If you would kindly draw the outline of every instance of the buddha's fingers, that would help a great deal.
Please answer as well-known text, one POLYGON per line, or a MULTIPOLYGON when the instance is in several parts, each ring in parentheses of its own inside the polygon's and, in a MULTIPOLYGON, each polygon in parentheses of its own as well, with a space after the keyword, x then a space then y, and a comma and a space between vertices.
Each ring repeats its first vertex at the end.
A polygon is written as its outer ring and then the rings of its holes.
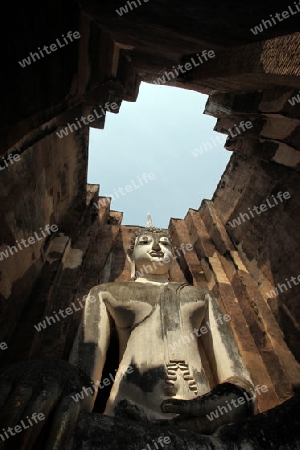
POLYGON ((21 418, 20 423, 22 426, 22 432, 14 440, 18 445, 18 450, 26 450, 33 449, 36 442, 43 429, 46 427, 47 420, 60 398, 62 390, 61 384, 57 381, 52 380, 47 382, 47 384, 37 395, 32 402, 28 405, 21 418))
POLYGON ((193 432, 201 434, 210 434, 214 432, 219 426, 223 424, 223 420, 219 423, 218 419, 214 420, 215 419, 209 419, 205 416, 199 417, 195 417, 187 418, 186 416, 181 418, 180 416, 170 422, 178 429, 193 431, 193 432))
POLYGON ((247 408, 239 408, 247 410, 249 416, 251 415, 252 407, 252 398, 248 396, 245 390, 228 382, 218 385, 210 392, 204 395, 191 400, 169 399, 161 403, 161 410, 166 413, 171 413, 188 415, 193 416, 205 416, 218 408, 219 406, 231 404, 236 408, 240 405, 245 405, 247 408))
POLYGON ((54 412, 54 416, 52 421, 51 426, 50 432, 44 447, 45 450, 68 450, 72 448, 73 435, 75 431, 80 410, 81 403, 79 402, 76 403, 71 397, 65 397, 57 407, 54 412))
POLYGON ((8 449, 29 450, 44 450, 46 443, 49 449, 68 448, 77 420, 81 403, 76 399, 81 396, 82 386, 90 385, 91 381, 86 375, 64 361, 47 360, 39 361, 26 361, 26 363, 14 364, 0 371, 0 422, 0 450, 8 449), (75 400, 69 397, 73 393, 75 400), (48 436, 53 445, 48 443, 48 436), (54 434, 55 426, 58 431, 54 434))
POLYGON ((209 434, 214 432, 221 426, 226 424, 239 422, 249 417, 249 409, 246 404, 240 405, 237 401, 237 397, 233 398, 235 394, 233 394, 229 397, 234 401, 230 404, 228 400, 222 403, 219 398, 219 405, 215 410, 215 403, 212 407, 211 412, 197 417, 193 416, 189 417, 186 414, 180 415, 171 421, 173 426, 180 429, 185 429, 199 433, 209 434))
POLYGON ((161 409, 163 412, 179 414, 185 414, 191 416, 202 416, 206 414, 218 406, 220 397, 211 391, 207 394, 189 400, 171 399, 163 401, 161 405, 161 409))
POLYGON ((213 406, 214 400, 210 394, 206 394, 191 400, 173 399, 169 399, 162 402, 161 407, 162 412, 169 413, 182 414, 186 415, 199 416, 205 415, 211 408, 213 406))
POLYGON ((8 398, 11 391, 12 391, 13 387, 12 382, 4 378, 0 378, 0 412, 1 410, 8 398))
POLYGON ((32 386, 24 385, 19 385, 13 389, 9 392, 3 405, 0 412, 0 420, 1 428, 6 428, 9 426, 15 426, 19 422, 24 411, 31 399, 34 393, 32 386))

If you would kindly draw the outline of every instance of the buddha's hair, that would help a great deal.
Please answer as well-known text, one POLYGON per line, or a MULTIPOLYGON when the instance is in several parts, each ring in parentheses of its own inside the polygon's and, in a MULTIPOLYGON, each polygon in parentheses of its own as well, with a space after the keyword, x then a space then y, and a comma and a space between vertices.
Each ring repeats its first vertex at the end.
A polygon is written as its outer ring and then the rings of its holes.
POLYGON ((172 241, 171 237, 167 231, 163 229, 154 227, 144 227, 146 228, 142 228, 136 231, 132 237, 130 243, 130 250, 133 251, 135 244, 135 240, 143 234, 151 233, 152 234, 157 233, 161 234, 169 238, 171 245, 172 243, 172 241))

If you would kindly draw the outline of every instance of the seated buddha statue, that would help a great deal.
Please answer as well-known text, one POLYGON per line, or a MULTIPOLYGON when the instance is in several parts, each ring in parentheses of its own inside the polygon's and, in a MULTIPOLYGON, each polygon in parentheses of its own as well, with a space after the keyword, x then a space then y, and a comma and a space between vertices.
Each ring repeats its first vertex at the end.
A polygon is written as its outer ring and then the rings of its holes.
POLYGON ((256 392, 228 324, 228 315, 223 315, 217 300, 209 290, 172 280, 172 265, 174 258, 171 238, 165 230, 155 228, 151 223, 134 234, 128 254, 131 267, 131 281, 106 283, 92 288, 87 298, 82 321, 75 339, 69 362, 50 359, 22 361, 0 368, 0 449, 17 448, 21 450, 78 450, 134 448, 157 450, 167 444, 169 450, 221 448, 225 450, 250 448, 256 450, 275 448, 299 448, 299 394, 273 409, 251 418, 256 411, 256 392), (93 411, 96 397, 102 395, 101 381, 104 364, 109 352, 109 341, 116 331, 119 343, 118 367, 103 415, 93 411), (82 392, 89 394, 75 401, 82 392))
POLYGON ((148 227, 141 229, 133 236, 128 254, 131 267, 131 281, 106 283, 92 288, 87 298, 84 314, 71 354, 69 362, 79 368, 93 380, 93 388, 83 402, 83 410, 92 412, 109 345, 112 327, 115 327, 119 342, 119 367, 104 411, 104 415, 134 417, 144 421, 159 423, 166 421, 187 423, 186 414, 198 419, 190 421, 190 428, 200 432, 211 433, 221 425, 241 420, 253 414, 256 409, 256 397, 249 374, 246 369, 231 331, 223 316, 217 300, 208 290, 187 284, 171 281, 172 263, 174 259, 171 238, 166 231, 153 227, 151 223, 148 227), (225 408, 227 412, 212 421, 208 415, 218 407, 225 408), (237 403, 242 397, 243 403, 237 403))

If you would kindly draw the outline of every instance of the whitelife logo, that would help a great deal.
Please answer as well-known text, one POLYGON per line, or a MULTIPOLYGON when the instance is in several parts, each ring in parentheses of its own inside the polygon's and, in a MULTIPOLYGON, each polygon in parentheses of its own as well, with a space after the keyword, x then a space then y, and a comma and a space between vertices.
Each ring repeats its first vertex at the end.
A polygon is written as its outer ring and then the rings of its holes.
POLYGON ((299 104, 300 102, 300 94, 296 95, 298 96, 293 96, 292 98, 288 99, 288 101, 291 105, 292 106, 296 105, 294 104, 299 104))
POLYGON ((213 138, 211 138, 212 143, 208 142, 202 142, 202 143, 199 148, 197 148, 193 150, 191 150, 191 152, 194 157, 198 157, 198 155, 203 154, 204 150, 206 152, 214 147, 217 147, 219 143, 220 144, 224 144, 224 138, 221 136, 218 135, 213 138))
MULTIPOLYGON (((231 406, 227 400, 226 401, 226 406, 218 406, 218 408, 205 416, 211 421, 218 418, 221 415, 226 414, 230 411, 232 410, 232 405, 234 408, 238 408, 241 405, 245 404, 247 400, 248 401, 252 401, 253 397, 249 396, 247 392, 245 391, 243 396, 239 397, 235 401, 233 398, 230 402, 231 406)), ((259 396, 261 393, 265 393, 268 391, 268 387, 265 385, 259 386, 261 385, 256 385, 253 389, 255 390, 251 389, 252 393, 256 392, 259 396)))
POLYGON ((67 136, 74 131, 76 131, 80 128, 82 128, 81 121, 84 125, 88 125, 97 119, 99 119, 106 115, 106 111, 111 112, 117 109, 118 109, 118 104, 114 102, 110 103, 106 101, 104 108, 104 110, 100 104, 99 106, 101 110, 102 114, 99 115, 96 110, 95 108, 93 111, 94 115, 92 113, 87 116, 83 116, 79 119, 76 117, 75 119, 76 123, 68 123, 66 128, 56 132, 57 136, 61 139, 65 136, 67 136))
MULTIPOLYGON (((189 344, 194 340, 197 338, 195 336, 199 337, 206 334, 209 331, 211 331, 211 325, 208 320, 206 323, 207 327, 203 325, 198 329, 194 328, 192 333, 190 330, 189 334, 181 335, 181 337, 177 340, 179 341, 175 341, 171 344, 170 342, 169 346, 171 349, 173 351, 182 346, 182 345, 189 344)), ((227 314, 223 315, 219 314, 218 318, 214 320, 217 327, 223 325, 223 321, 227 322, 231 320, 231 317, 227 314)))
MULTIPOLYGON (((39 332, 43 329, 45 329, 49 325, 55 324, 57 322, 56 321, 60 321, 60 316, 59 318, 58 313, 64 319, 68 316, 73 314, 74 312, 79 311, 84 308, 85 304, 82 304, 79 298, 77 298, 78 301, 80 305, 80 308, 76 308, 76 305, 72 301, 71 305, 64 310, 60 309, 56 314, 56 311, 53 311, 52 316, 46 316, 44 320, 35 325, 34 324, 35 329, 39 332), (56 318, 56 320, 53 316, 53 314, 56 318)), ((93 303, 96 301, 96 296, 95 298, 92 294, 90 297, 90 302, 93 303)), ((88 296, 83 296, 83 302, 85 302, 87 297, 88 296)))
POLYGON ((277 283, 276 287, 274 287, 274 289, 266 293, 267 297, 270 298, 274 298, 279 295, 278 287, 280 291, 280 293, 284 292, 282 288, 283 286, 287 292, 289 286, 290 290, 291 289, 295 286, 300 284, 300 275, 298 275, 297 278, 292 276, 289 281, 287 277, 285 280, 287 284, 287 285, 285 283, 279 284, 281 283, 277 283), (293 285, 291 285, 290 281, 293 282, 294 286, 293 285), (298 282, 295 281, 298 280, 298 282))
POLYGON ((17 153, 13 154, 11 153, 6 157, 2 157, 4 165, 3 167, 0 163, 0 171, 4 170, 5 168, 9 167, 15 163, 13 162, 19 161, 20 159, 20 155, 17 153))
POLYGON ((256 35, 264 31, 264 28, 267 29, 272 26, 277 25, 278 22, 282 22, 284 19, 288 19, 291 16, 296 14, 300 12, 300 2, 297 4, 295 1, 294 3, 296 10, 296 11, 292 9, 291 5, 287 7, 289 11, 284 11, 280 13, 276 13, 274 18, 272 14, 270 14, 270 16, 271 20, 267 19, 268 20, 262 20, 260 24, 250 29, 253 34, 256 35), (281 15, 282 17, 279 16, 281 15))
POLYGON ((145 448, 141 449, 142 450, 159 450, 163 448, 164 448, 165 445, 169 445, 171 442, 171 438, 168 436, 167 436, 161 435, 163 436, 159 436, 156 440, 152 440, 152 441, 151 445, 148 443, 147 443, 145 448), (152 448, 151 446, 152 444, 153 446, 152 448))
POLYGON ((104 199, 99 199, 97 204, 94 201, 94 206, 99 210, 101 206, 105 206, 110 202, 109 197, 113 201, 120 198, 119 192, 123 196, 133 191, 133 189, 138 189, 144 185, 145 184, 148 184, 149 181, 153 181, 155 178, 155 174, 153 173, 145 173, 141 176, 142 177, 138 176, 137 177, 139 184, 135 184, 135 180, 131 180, 131 183, 122 188, 123 187, 118 188, 118 193, 116 189, 113 189, 114 194, 110 194, 104 195, 104 199), (144 183, 143 182, 144 179, 144 183))
POLYGON ((44 234, 44 229, 49 235, 59 230, 56 224, 51 225, 47 224, 43 230, 40 226, 42 237, 39 237, 38 233, 34 231, 34 237, 32 236, 27 239, 28 244, 27 242, 26 244, 26 239, 21 239, 21 241, 16 240, 15 242, 16 246, 7 246, 7 250, 3 251, 0 252, 0 260, 1 262, 4 258, 2 257, 7 258, 11 255, 13 255, 23 249, 29 247, 29 245, 32 245, 46 237, 48 236, 45 233, 44 234))
MULTIPOLYGON (((258 207, 254 206, 252 211, 250 208, 248 208, 250 216, 246 213, 240 213, 238 217, 228 222, 232 228, 234 228, 239 225, 241 225, 241 219, 245 222, 247 221, 245 220, 250 220, 251 216, 253 218, 255 217, 253 213, 254 212, 258 215, 268 210, 268 208, 270 209, 278 205, 279 204, 274 195, 272 195, 273 200, 274 204, 270 203, 269 199, 267 197, 266 201, 267 205, 263 203, 258 207)), ((278 192, 276 196, 280 201, 282 204, 283 200, 287 200, 291 197, 290 196, 289 192, 278 192)))
POLYGON ((17 432, 18 433, 22 432, 23 430, 27 429, 40 421, 45 420, 45 417, 43 413, 36 413, 36 412, 32 414, 31 418, 30 419, 28 415, 26 418, 27 420, 29 425, 26 424, 25 421, 21 420, 20 425, 17 425, 13 427, 9 427, 5 430, 3 427, 3 434, 0 434, 0 437, 4 443, 5 439, 3 435, 5 435, 6 439, 8 439, 12 436, 15 436, 17 432), (31 423, 33 422, 30 420, 32 420, 36 423, 31 423), (8 434, 9 432, 10 436, 8 434))
POLYGON ((80 33, 77 31, 73 32, 69 31, 67 34, 67 38, 63 35, 62 34, 63 41, 64 39, 65 44, 61 43, 59 39, 56 39, 56 43, 59 45, 53 44, 49 45, 50 50, 48 50, 48 46, 44 45, 43 49, 42 50, 39 46, 38 48, 38 52, 40 53, 34 53, 30 52, 29 56, 21 61, 17 61, 23 69, 27 66, 31 65, 31 62, 35 62, 37 57, 38 61, 39 60, 47 55, 44 55, 43 51, 48 55, 55 51, 59 48, 63 48, 71 42, 73 42, 73 38, 76 40, 80 38, 80 33), (69 41, 67 39, 68 37, 69 41))
MULTIPOLYGON (((127 4, 126 4, 118 9, 115 10, 119 16, 123 16, 123 14, 125 14, 129 12, 128 7, 128 5, 131 11, 134 9, 138 8, 138 6, 142 6, 141 0, 137 0, 137 1, 139 4, 139 5, 134 1, 127 1, 127 4), (131 6, 134 5, 134 7, 131 6)), ((142 0, 145 2, 143 3, 147 3, 150 0, 142 0)))
POLYGON ((119 371, 118 372, 115 376, 111 373, 108 374, 109 378, 104 378, 102 381, 98 380, 95 383, 92 381, 93 386, 86 388, 84 386, 80 393, 78 393, 74 396, 70 397, 76 402, 80 401, 78 400, 83 400, 85 396, 92 396, 96 392, 97 388, 102 389, 106 386, 110 386, 112 384, 119 378, 126 377, 126 375, 132 373, 133 369, 130 365, 126 368, 120 367, 119 369, 115 369, 115 372, 119 371))
POLYGON ((208 61, 209 58, 214 58, 215 54, 213 50, 203 50, 201 53, 201 57, 198 52, 196 61, 193 57, 191 57, 190 62, 186 62, 184 65, 180 64, 177 67, 173 66, 173 71, 167 72, 169 71, 165 71, 162 75, 162 76, 157 78, 153 83, 159 85, 164 84, 168 81, 174 80, 175 78, 180 76, 179 70, 180 71, 182 75, 183 74, 192 69, 201 65, 204 61, 208 61), (169 77, 172 76, 172 78, 169 77), (167 81, 166 79, 167 76, 167 81))

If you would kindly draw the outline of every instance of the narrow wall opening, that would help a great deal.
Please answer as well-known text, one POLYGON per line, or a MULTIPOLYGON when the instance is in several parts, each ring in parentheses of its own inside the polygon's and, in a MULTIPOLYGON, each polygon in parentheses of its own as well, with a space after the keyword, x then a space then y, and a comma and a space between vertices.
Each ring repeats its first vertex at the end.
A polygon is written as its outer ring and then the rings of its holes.
POLYGON ((203 198, 211 198, 231 155, 224 147, 226 136, 213 131, 216 118, 203 114, 207 96, 195 92, 168 86, 158 86, 142 83, 140 88, 139 97, 135 103, 123 102, 119 114, 106 114, 105 130, 90 129, 88 183, 100 184, 100 195, 112 197, 111 209, 124 212, 123 225, 144 225, 149 210, 152 214, 155 225, 166 229, 170 217, 183 218, 190 207, 197 209, 200 205, 203 198))

